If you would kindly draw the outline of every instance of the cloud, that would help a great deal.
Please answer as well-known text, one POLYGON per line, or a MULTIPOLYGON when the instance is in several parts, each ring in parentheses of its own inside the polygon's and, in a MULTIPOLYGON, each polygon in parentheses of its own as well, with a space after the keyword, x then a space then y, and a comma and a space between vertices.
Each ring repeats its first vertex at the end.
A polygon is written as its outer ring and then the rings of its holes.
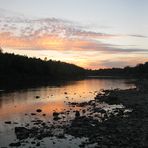
MULTIPOLYGON (((32 50, 39 49, 43 50, 47 50, 68 51, 66 50, 75 51, 96 51, 103 52, 108 54, 125 53, 129 53, 138 52, 136 53, 144 52, 148 52, 146 49, 135 49, 137 48, 125 49, 117 47, 115 46, 117 45, 106 44, 98 40, 103 39, 109 40, 107 39, 113 38, 120 37, 120 35, 108 34, 105 33, 92 31, 80 25, 76 25, 75 22, 70 21, 61 19, 53 18, 44 18, 39 19, 33 18, 26 18, 26 17, 22 15, 17 15, 15 12, 14 14, 9 16, 8 13, 5 17, 4 12, 2 16, 0 19, 0 42, 1 46, 20 49, 32 50)), ((145 37, 147 36, 137 35, 131 35, 129 36, 140 37, 145 37)))
POLYGON ((127 59, 127 55, 133 55, 137 57, 148 55, 148 49, 136 48, 136 45, 130 44, 132 45, 123 45, 111 44, 110 40, 114 40, 118 41, 119 38, 123 38, 129 36, 134 37, 147 38, 147 36, 139 35, 135 34, 131 35, 109 34, 101 32, 93 31, 91 29, 74 22, 67 20, 52 18, 36 19, 38 18, 27 18, 24 16, 15 14, 9 15, 0 15, 0 46, 12 49, 16 49, 17 53, 21 53, 26 54, 26 51, 30 51, 27 53, 33 53, 41 51, 45 53, 47 52, 50 58, 54 57, 54 59, 67 61, 84 67, 96 69, 102 67, 111 67, 113 66, 120 67, 128 65, 133 65, 137 60, 136 58, 132 59, 131 58, 127 59), (123 57, 119 59, 116 58, 117 55, 123 57))
POLYGON ((106 68, 113 67, 120 67, 118 68, 129 66, 136 66, 138 62, 139 63, 142 63, 148 60, 147 59, 147 58, 142 57, 137 59, 137 57, 129 57, 131 58, 127 57, 129 58, 125 57, 119 57, 121 58, 116 58, 112 60, 103 60, 99 63, 106 68))
POLYGON ((21 48, 31 49, 62 50, 95 50, 102 51, 104 47, 104 45, 100 42, 95 40, 102 39, 106 38, 104 39, 113 38, 117 36, 115 35, 98 32, 93 31, 85 29, 83 26, 79 25, 75 25, 75 22, 70 21, 61 19, 53 18, 35 19, 37 18, 26 18, 25 16, 14 14, 9 16, 5 11, 6 15, 2 14, 0 18, 0 40, 1 46, 8 47, 18 48, 23 49, 21 48))
POLYGON ((144 49, 132 48, 125 48, 127 49, 121 48, 108 48, 108 53, 124 53, 122 54, 127 53, 127 54, 130 53, 148 53, 148 49, 144 49))
POLYGON ((131 65, 131 61, 123 60, 125 61, 121 60, 103 60, 105 61, 101 61, 101 65, 105 67, 105 68, 114 67, 119 67, 117 68, 128 66, 126 65, 131 65))
POLYGON ((40 35, 40 31, 37 31, 28 37, 23 35, 24 36, 16 36, 12 33, 10 32, 6 32, 0 33, 0 40, 1 46, 5 47, 21 49, 34 50, 47 50, 66 51, 96 51, 108 54, 115 54, 120 53, 124 54, 131 53, 148 53, 148 50, 146 49, 138 49, 134 48, 128 49, 120 48, 116 48, 111 44, 105 44, 99 41, 91 40, 93 39, 79 38, 67 38, 65 37, 63 38, 58 35, 52 34, 48 34, 40 35))
POLYGON ((104 38, 113 37, 116 35, 107 34, 98 32, 90 31, 86 31, 84 27, 84 26, 79 25, 75 25, 75 22, 55 18, 51 18, 37 19, 27 18, 23 16, 17 16, 13 17, 3 16, 4 17, 0 17, 0 23, 2 27, 0 29, 1 33, 2 32, 5 30, 14 33, 18 36, 22 37, 23 35, 29 37, 34 35, 39 36, 46 34, 52 34, 57 35, 61 37, 74 38, 80 38, 78 37, 87 38, 104 38))
POLYGON ((132 34, 128 36, 134 37, 143 38, 148 38, 148 36, 137 34, 132 34))
POLYGON ((118 68, 122 68, 128 66, 136 66, 138 62, 139 63, 143 63, 147 61, 147 58, 145 57, 138 57, 140 58, 134 57, 129 57, 124 56, 120 57, 116 58, 116 57, 113 59, 109 59, 107 58, 103 60, 104 59, 98 60, 100 59, 96 60, 98 59, 88 61, 87 65, 88 69, 90 66, 92 69, 107 68, 115 67, 118 68))

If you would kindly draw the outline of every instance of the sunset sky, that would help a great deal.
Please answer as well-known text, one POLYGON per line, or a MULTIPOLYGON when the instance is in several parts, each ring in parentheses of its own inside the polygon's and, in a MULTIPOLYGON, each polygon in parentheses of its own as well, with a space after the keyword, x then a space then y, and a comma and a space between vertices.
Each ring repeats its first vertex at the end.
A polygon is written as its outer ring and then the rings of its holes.
POLYGON ((25 55, 44 59, 46 57, 49 59, 65 61, 71 63, 87 68, 97 69, 100 68, 116 67, 133 66, 142 62, 148 61, 148 0, 0 0, 0 45, 3 49, 4 52, 8 52, 25 55))

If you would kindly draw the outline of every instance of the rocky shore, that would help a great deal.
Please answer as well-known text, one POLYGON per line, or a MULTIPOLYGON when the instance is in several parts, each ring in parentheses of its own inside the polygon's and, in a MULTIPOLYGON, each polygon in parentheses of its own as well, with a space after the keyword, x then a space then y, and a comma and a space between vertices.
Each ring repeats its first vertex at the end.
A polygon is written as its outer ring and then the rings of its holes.
POLYGON ((27 144, 27 139, 31 138, 35 140, 30 143, 36 147, 42 145, 44 138, 51 137, 55 137, 61 139, 66 139, 67 135, 71 135, 75 138, 86 138, 86 140, 80 143, 79 147, 86 147, 109 148, 147 148, 148 146, 148 88, 146 84, 142 86, 142 83, 137 83, 137 87, 132 89, 122 90, 117 89, 113 90, 103 90, 97 94, 95 98, 87 102, 80 102, 82 103, 74 102, 67 102, 67 105, 71 106, 71 110, 63 112, 53 112, 53 123, 45 122, 41 120, 37 120, 33 121, 33 126, 15 127, 15 132, 17 140, 16 142, 10 144, 9 146, 14 147, 18 147, 27 144), (75 107, 80 107, 80 110, 75 110, 75 107))

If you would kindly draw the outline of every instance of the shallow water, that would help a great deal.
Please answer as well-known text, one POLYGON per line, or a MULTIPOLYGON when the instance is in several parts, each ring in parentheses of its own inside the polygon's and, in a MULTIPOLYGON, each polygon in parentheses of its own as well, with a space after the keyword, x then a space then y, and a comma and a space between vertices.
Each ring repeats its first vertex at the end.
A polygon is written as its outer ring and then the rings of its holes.
MULTIPOLYGON (((97 93, 102 89, 113 89, 118 88, 122 89, 133 88, 135 85, 127 83, 127 80, 117 79, 87 79, 85 80, 73 81, 69 81, 64 84, 58 85, 54 84, 47 86, 36 88, 21 90, 13 92, 6 93, 4 92, 0 92, 0 147, 7 146, 16 139, 14 132, 14 127, 19 126, 26 126, 26 124, 32 124, 32 120, 40 119, 46 122, 54 123, 52 115, 54 111, 60 112, 63 111, 70 110, 70 106, 67 105, 68 102, 81 102, 90 100, 94 98, 97 93), (35 111, 40 108, 42 111, 40 114, 35 111), (11 121, 11 124, 5 124, 5 121, 11 121), (31 114, 34 113, 34 115, 31 114), (9 144, 8 142, 9 139, 9 144)), ((49 145, 53 147, 61 147, 61 143, 65 148, 65 144, 68 147, 78 147, 79 143, 80 143, 80 139, 74 139, 69 141, 65 140, 57 141, 53 146, 53 138, 47 140, 45 137, 43 147, 49 145)), ((79 108, 74 108, 74 110, 79 110, 79 108)), ((68 120, 67 118, 64 120, 68 120)))

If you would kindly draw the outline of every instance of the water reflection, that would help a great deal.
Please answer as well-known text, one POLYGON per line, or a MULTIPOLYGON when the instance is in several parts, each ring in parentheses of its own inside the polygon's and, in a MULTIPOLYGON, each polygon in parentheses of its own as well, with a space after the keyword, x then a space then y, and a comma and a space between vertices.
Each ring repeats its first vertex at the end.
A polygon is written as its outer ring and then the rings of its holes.
MULTIPOLYGON (((68 110, 71 108, 65 103, 71 102, 69 101, 76 102, 85 101, 93 99, 97 92, 101 89, 112 89, 116 88, 125 89, 134 87, 134 85, 127 83, 126 84, 127 80, 107 79, 85 79, 87 80, 71 81, 70 81, 62 85, 53 85, 36 88, 20 90, 19 91, 11 92, 7 93, 1 92, 0 97, 0 146, 7 146, 7 142, 10 137, 12 142, 15 138, 14 131, 11 129, 13 129, 15 125, 13 124, 9 125, 5 125, 4 121, 11 121, 12 123, 16 123, 19 125, 23 125, 37 118, 41 118, 43 120, 49 121, 51 122, 53 112, 55 111, 59 112, 68 110), (37 114, 36 110, 41 108, 42 112, 37 114), (38 96, 40 97, 35 97, 38 96), (10 135, 12 136, 7 136, 10 135)), ((75 108, 76 110, 79 108, 75 108)))
POLYGON ((86 101, 92 99, 95 95, 100 89, 112 89, 117 88, 124 89, 133 87, 135 87, 131 84, 126 83, 126 80, 98 79, 86 79, 88 80, 72 81, 68 82, 63 85, 59 86, 54 86, 54 85, 43 87, 32 89, 21 90, 19 91, 9 93, 5 93, 1 94, 0 99, 0 119, 4 117, 13 116, 16 114, 19 114, 29 112, 33 112, 37 108, 42 108, 45 113, 50 113, 50 115, 53 110, 57 110, 60 111, 66 108, 67 107, 64 102, 73 101, 86 101), (37 99, 36 100, 36 96, 41 96, 37 99))

